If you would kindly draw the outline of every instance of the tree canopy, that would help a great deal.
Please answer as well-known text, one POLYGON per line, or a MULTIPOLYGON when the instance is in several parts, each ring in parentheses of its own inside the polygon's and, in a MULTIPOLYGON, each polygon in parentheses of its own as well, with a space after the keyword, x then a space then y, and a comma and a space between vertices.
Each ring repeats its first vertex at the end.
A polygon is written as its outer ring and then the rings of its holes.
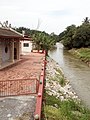
POLYGON ((64 46, 69 49, 74 48, 89 47, 90 45, 90 24, 89 19, 90 18, 86 17, 81 25, 77 27, 74 25, 68 26, 66 29, 66 30, 59 34, 59 40, 61 40, 64 46))
POLYGON ((50 35, 47 33, 39 31, 33 31, 34 34, 32 35, 34 44, 35 45, 35 49, 41 50, 40 49, 48 51, 48 50, 52 49, 56 42, 55 40, 55 36, 54 35, 50 35))

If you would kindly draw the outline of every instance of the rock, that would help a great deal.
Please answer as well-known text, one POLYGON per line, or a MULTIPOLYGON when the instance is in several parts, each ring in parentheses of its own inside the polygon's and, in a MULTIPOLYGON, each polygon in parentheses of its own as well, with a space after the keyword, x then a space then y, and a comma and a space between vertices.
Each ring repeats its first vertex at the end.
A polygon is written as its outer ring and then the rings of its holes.
POLYGON ((74 96, 73 92, 69 92, 69 94, 71 97, 75 97, 74 96))
POLYGON ((74 99, 78 99, 78 96, 73 96, 72 98, 74 99))
POLYGON ((27 103, 24 103, 24 106, 27 106, 27 103))
POLYGON ((62 93, 66 93, 66 90, 62 87, 61 86, 60 90, 62 93))
POLYGON ((9 114, 7 116, 8 118, 12 116, 13 115, 9 114))
POLYGON ((63 101, 64 101, 64 96, 60 96, 60 100, 63 101))
POLYGON ((58 105, 56 104, 53 105, 57 108, 58 108, 58 105))

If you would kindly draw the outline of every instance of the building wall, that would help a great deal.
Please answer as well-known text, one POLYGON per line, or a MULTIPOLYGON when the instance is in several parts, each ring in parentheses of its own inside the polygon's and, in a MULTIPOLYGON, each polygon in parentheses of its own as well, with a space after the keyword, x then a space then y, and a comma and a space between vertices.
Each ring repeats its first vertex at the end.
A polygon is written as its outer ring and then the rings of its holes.
POLYGON ((30 41, 21 41, 21 53, 24 54, 22 53, 27 53, 31 52, 32 48, 32 42, 30 41), (25 45, 26 45, 26 46, 25 47, 25 45))
POLYGON ((5 62, 11 62, 11 63, 14 62, 15 60, 19 60, 20 59, 20 41, 18 40, 15 41, 14 39, 10 39, 11 40, 7 39, 5 40, 5 39, 2 39, 0 40, 0 67, 3 66, 3 65, 5 62), (15 52, 15 49, 16 49, 16 52, 15 52), (16 53, 16 54, 15 54, 16 53))
MULTIPOLYGON (((14 41, 14 51, 16 48, 16 53, 17 51, 16 55, 16 59, 19 60, 20 58, 20 42, 21 41, 18 40, 14 41)), ((15 58, 15 50, 14 52, 14 60, 15 58)))
POLYGON ((1 42, 2 55, 2 62, 8 61, 10 58, 10 43, 8 41, 4 40, 3 40, 3 42, 1 42))
POLYGON ((1 68, 2 60, 2 46, 1 48, 2 44, 1 46, 1 39, 0 42, 0 66, 1 68))

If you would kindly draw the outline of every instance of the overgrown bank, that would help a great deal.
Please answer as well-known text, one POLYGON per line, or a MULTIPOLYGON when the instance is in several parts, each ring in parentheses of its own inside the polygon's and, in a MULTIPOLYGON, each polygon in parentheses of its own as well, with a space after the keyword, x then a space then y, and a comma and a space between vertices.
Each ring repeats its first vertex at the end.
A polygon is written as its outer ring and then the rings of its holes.
POLYGON ((82 48, 78 49, 73 49, 69 50, 69 52, 78 58, 86 63, 90 66, 90 48, 82 48))
POLYGON ((48 56, 47 60, 48 60, 46 72, 46 91, 45 95, 46 99, 46 105, 44 106, 45 120, 89 120, 90 116, 90 111, 85 108, 84 108, 75 92, 72 89, 70 84, 68 80, 66 80, 62 71, 57 63, 50 58, 48 56))

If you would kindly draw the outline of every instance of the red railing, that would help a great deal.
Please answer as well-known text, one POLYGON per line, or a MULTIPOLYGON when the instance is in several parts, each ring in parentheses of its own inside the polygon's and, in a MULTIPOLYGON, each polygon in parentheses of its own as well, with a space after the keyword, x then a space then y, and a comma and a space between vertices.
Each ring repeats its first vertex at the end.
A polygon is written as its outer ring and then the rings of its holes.
POLYGON ((34 116, 34 120, 41 120, 41 116, 42 106, 42 101, 44 89, 44 85, 45 75, 45 69, 47 61, 46 60, 46 52, 44 53, 45 55, 45 59, 44 60, 43 67, 40 77, 39 87, 38 92, 36 104, 35 115, 34 116))
POLYGON ((29 94, 36 94, 38 92, 38 88, 39 82, 36 78, 30 78, 28 79, 22 79, 10 80, 0 81, 0 97, 9 96, 26 95, 29 94))

